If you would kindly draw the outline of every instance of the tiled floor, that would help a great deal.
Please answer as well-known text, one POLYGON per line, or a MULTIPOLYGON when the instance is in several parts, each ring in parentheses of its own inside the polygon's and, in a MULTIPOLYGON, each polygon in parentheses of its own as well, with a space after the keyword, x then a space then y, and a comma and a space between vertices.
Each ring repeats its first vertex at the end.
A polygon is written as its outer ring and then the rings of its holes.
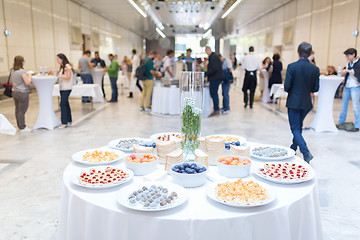
MULTIPOLYGON (((147 137, 156 132, 169 131, 177 131, 179 127, 179 117, 173 116, 154 115, 138 111, 138 96, 133 99, 129 99, 123 94, 115 105, 110 103, 95 104, 95 111, 91 112, 90 106, 81 104, 79 99, 71 99, 71 105, 74 121, 73 127, 54 131, 40 130, 29 133, 20 133, 15 136, 0 135, 0 239, 57 239, 58 214, 62 187, 62 173, 67 164, 71 161, 71 154, 82 149, 106 145, 110 140, 121 137, 132 136, 147 137)), ((336 134, 330 133, 317 133, 309 129, 303 133, 315 158, 311 163, 317 172, 319 183, 319 192, 324 235, 325 240, 354 240, 359 239, 360 233, 360 179, 360 133, 340 132, 336 134)), ((278 106, 256 103, 253 110, 243 108, 242 100, 242 94, 236 91, 231 91, 231 110, 230 114, 213 118, 203 118, 203 135, 218 133, 229 133, 246 137, 252 141, 277 144, 288 146, 291 138, 285 109, 283 105, 280 112, 276 110, 278 106)), ((37 94, 33 93, 30 100, 30 107, 26 116, 27 124, 31 126, 35 123, 38 109, 37 94)), ((2 100, 0 104, 0 111, 15 125, 13 100, 2 100)), ((340 100, 335 100, 334 117, 338 119, 340 108, 340 100)), ((304 124, 309 125, 314 117, 314 112, 310 112, 304 124)), ((349 110, 349 120, 353 120, 352 110, 349 110)), ((57 108, 55 99, 53 107, 57 108)))

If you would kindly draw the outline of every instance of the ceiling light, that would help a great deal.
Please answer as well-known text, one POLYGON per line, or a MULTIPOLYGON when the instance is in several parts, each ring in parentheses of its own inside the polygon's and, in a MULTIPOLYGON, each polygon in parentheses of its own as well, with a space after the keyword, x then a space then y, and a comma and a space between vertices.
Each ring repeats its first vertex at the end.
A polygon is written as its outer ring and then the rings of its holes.
POLYGON ((237 0, 227 11, 223 14, 221 18, 223 19, 231 13, 232 11, 242 0, 237 0))
POLYGON ((147 17, 147 15, 136 3, 132 0, 128 0, 133 7, 145 18, 147 17))
POLYGON ((212 29, 209 29, 203 36, 204 39, 209 37, 212 32, 212 29))
POLYGON ((166 36, 157 26, 156 30, 159 35, 163 38, 166 38, 166 36))

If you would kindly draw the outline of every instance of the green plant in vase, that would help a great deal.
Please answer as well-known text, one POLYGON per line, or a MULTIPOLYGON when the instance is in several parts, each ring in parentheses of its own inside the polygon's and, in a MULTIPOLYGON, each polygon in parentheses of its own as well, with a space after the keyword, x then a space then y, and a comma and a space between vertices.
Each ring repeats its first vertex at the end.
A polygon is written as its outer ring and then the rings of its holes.
POLYGON ((182 148, 186 154, 190 153, 191 151, 194 155, 196 149, 199 147, 199 140, 201 129, 201 120, 202 112, 200 108, 196 107, 195 108, 195 103, 194 99, 190 98, 185 98, 185 104, 181 115, 182 125, 181 129, 183 137, 181 144, 182 144, 182 148))

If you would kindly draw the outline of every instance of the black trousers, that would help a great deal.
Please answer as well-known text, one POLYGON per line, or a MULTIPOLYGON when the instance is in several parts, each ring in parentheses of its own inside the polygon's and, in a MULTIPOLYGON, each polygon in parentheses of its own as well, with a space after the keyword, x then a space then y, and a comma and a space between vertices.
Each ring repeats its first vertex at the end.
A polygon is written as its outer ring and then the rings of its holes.
POLYGON ((71 111, 69 101, 69 96, 71 92, 71 90, 63 90, 65 91, 60 91, 61 98, 60 102, 61 114, 61 123, 64 124, 71 123, 72 121, 71 111))
POLYGON ((244 94, 244 102, 246 106, 248 103, 248 91, 250 91, 250 107, 254 106, 253 105, 255 92, 257 84, 257 79, 256 70, 254 71, 247 71, 247 69, 245 72, 245 76, 242 90, 244 94))

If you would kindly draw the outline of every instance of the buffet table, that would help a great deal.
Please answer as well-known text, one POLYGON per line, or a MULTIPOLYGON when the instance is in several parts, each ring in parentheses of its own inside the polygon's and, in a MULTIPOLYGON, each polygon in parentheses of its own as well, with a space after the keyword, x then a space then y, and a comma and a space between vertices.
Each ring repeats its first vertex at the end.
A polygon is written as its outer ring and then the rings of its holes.
MULTIPOLYGON (((187 188, 188 198, 186 203, 173 209, 157 212, 144 212, 130 210, 119 205, 116 201, 116 196, 123 187, 144 181, 142 177, 135 177, 125 184, 109 189, 96 190, 83 188, 72 184, 72 180, 85 166, 74 162, 69 164, 65 170, 63 177, 64 185, 63 189, 60 219, 60 239, 75 240, 96 240, 100 239, 113 240, 132 239, 163 240, 196 240, 219 239, 236 240, 240 239, 253 240, 313 240, 322 238, 316 177, 308 182, 290 185, 271 183, 254 175, 253 170, 265 162, 252 159, 252 174, 244 179, 252 179, 265 184, 276 193, 276 200, 270 204, 258 207, 246 208, 238 208, 226 206, 209 199, 206 194, 206 189, 211 182, 207 181, 206 185, 196 188, 187 188)), ((293 163, 300 163, 308 168, 312 168, 299 158, 294 157, 286 161, 293 163)), ((168 176, 161 182, 170 182, 172 177, 168 176)), ((124 167, 123 162, 111 165, 124 167)), ((210 167, 210 172, 216 171, 216 167, 210 167)), ((158 165, 163 169, 164 165, 158 165)))
POLYGON ((283 96, 287 96, 288 94, 284 89, 284 85, 282 84, 273 84, 270 91, 270 96, 274 95, 274 99, 275 99, 279 98, 283 96))
POLYGON ((318 132, 339 132, 335 124, 333 117, 333 107, 334 97, 337 89, 340 84, 344 79, 344 77, 332 76, 320 76, 320 86, 318 94, 318 101, 315 118, 309 127, 313 129, 318 132))
MULTIPOLYGON (((154 113, 174 115, 180 115, 180 93, 179 88, 174 85, 169 86, 171 87, 166 87, 159 85, 155 85, 153 89, 152 104, 152 112, 154 113)), ((210 95, 210 91, 208 87, 204 87, 203 92, 203 116, 205 117, 209 116, 212 110, 212 103, 210 95)))
MULTIPOLYGON (((79 96, 88 96, 92 97, 92 102, 105 102, 101 88, 101 85, 95 84, 80 84, 78 85, 73 85, 70 97, 79 96)), ((59 85, 60 84, 56 84, 53 89, 52 95, 55 96, 60 96, 59 85)))
POLYGON ((43 128, 51 130, 60 125, 59 121, 56 117, 53 107, 52 91, 55 83, 57 82, 58 76, 33 76, 32 81, 35 86, 38 93, 39 101, 39 110, 38 117, 33 129, 38 129, 43 128))

